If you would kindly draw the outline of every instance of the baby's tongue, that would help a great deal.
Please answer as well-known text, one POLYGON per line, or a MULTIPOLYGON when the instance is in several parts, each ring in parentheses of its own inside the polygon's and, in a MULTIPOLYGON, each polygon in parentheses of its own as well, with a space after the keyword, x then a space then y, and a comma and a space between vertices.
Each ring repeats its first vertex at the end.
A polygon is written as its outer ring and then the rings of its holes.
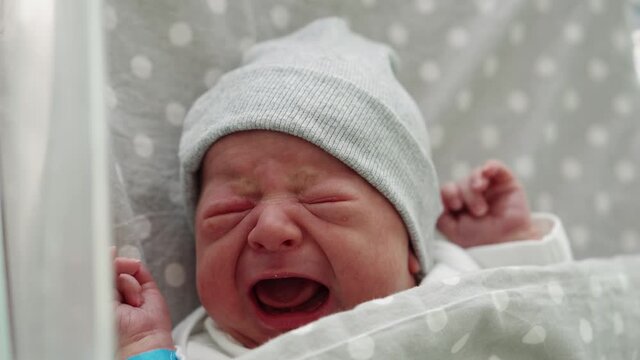
POLYGON ((258 300, 267 305, 276 308, 288 308, 298 306, 310 300, 319 289, 320 284, 311 280, 300 278, 286 278, 282 279, 277 279, 263 280, 257 283, 255 287, 255 292, 258 300))

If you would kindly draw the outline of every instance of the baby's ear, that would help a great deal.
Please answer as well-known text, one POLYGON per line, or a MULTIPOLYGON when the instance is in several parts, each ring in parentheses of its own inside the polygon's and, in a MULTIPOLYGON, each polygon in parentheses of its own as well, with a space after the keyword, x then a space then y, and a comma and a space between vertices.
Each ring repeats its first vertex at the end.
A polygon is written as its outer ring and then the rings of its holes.
POLYGON ((421 267, 419 261, 411 249, 409 250, 408 263, 408 269, 411 274, 415 276, 417 274, 421 271, 421 267))

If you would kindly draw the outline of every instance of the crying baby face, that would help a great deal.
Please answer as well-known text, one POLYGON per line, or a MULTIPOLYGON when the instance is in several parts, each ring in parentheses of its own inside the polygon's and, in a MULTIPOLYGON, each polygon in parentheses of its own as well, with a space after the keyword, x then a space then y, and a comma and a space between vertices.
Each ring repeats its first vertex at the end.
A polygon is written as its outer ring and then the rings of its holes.
POLYGON ((197 288, 203 306, 219 327, 247 347, 255 347, 278 335, 333 313, 350 309, 363 302, 388 295, 415 286, 414 275, 420 270, 418 261, 409 248, 409 238, 402 220, 388 200, 349 167, 309 142, 293 136, 271 131, 246 131, 225 136, 210 148, 203 161, 201 169, 201 191, 196 213, 197 288))

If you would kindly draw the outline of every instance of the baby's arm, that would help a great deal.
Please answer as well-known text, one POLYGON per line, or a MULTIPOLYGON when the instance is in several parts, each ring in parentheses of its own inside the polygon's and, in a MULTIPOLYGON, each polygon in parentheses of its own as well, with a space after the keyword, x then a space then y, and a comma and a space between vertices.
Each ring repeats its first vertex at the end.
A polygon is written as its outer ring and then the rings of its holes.
POLYGON ((520 240, 526 240, 539 239, 546 231, 542 229, 532 220, 525 193, 521 184, 504 164, 496 160, 489 160, 482 166, 475 168, 469 176, 459 181, 445 184, 441 189, 441 194, 444 210, 437 222, 438 230, 452 242, 464 248, 520 240))
POLYGON ((115 308, 119 341, 118 355, 122 359, 126 359, 131 356, 155 349, 174 349, 174 344, 171 335, 172 326, 167 305, 151 275, 144 265, 138 260, 129 258, 117 257, 114 261, 116 291, 115 308))

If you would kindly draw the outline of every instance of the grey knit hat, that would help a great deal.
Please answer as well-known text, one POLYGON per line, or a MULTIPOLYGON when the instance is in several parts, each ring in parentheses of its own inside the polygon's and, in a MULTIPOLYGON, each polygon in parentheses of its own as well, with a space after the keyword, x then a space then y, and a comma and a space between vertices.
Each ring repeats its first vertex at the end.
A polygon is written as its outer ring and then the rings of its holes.
POLYGON ((413 248, 422 266, 423 275, 431 266, 431 246, 435 222, 441 210, 436 174, 430 156, 428 133, 423 119, 415 103, 394 76, 395 54, 389 47, 369 40, 351 32, 343 19, 328 18, 316 21, 290 35, 255 45, 246 53, 241 67, 224 75, 215 86, 198 99, 186 117, 179 151, 181 175, 188 215, 193 223, 199 192, 199 171, 202 159, 211 145, 224 136, 235 132, 260 129, 282 132, 299 137, 321 148, 351 168, 371 184, 393 204, 403 220, 410 235, 413 248))

